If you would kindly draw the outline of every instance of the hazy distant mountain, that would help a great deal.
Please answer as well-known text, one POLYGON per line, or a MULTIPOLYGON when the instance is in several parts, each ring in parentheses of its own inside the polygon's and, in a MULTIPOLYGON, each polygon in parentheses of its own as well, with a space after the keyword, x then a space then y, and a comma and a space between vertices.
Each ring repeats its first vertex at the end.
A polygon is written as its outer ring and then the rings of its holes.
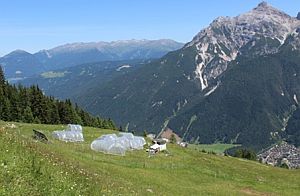
POLYGON ((28 76, 34 74, 32 73, 37 73, 42 71, 46 69, 45 68, 43 64, 31 54, 25 51, 20 50, 16 50, 5 56, 1 58, 0 59, 0 64, 5 72, 6 78, 15 79, 19 79, 25 77, 23 76, 28 76))
POLYGON ((1 58, 0 59, 0 65, 4 66, 5 73, 7 78, 26 77, 40 73, 44 71, 59 69, 85 63, 89 63, 103 61, 116 61, 123 60, 142 59, 159 58, 169 52, 181 48, 184 44, 166 39, 160 40, 132 40, 108 42, 75 43, 63 45, 49 50, 42 50, 34 54, 31 54, 24 51, 15 51, 1 58))
POLYGON ((123 60, 121 61, 108 61, 92 63, 83 64, 71 67, 61 69, 53 71, 44 72, 41 74, 30 77, 20 81, 23 85, 28 86, 35 84, 38 84, 41 89, 47 94, 55 97, 61 99, 67 99, 69 98, 74 99, 88 93, 96 88, 103 86, 108 82, 121 75, 123 75, 133 71, 147 63, 151 60, 123 60))
POLYGON ((258 149, 265 147, 279 140, 293 137, 296 133, 292 130, 285 134, 285 129, 293 112, 298 106, 298 98, 300 94, 300 20, 285 13, 263 2, 251 11, 236 17, 221 17, 214 20, 211 24, 196 35, 193 40, 179 50, 169 53, 160 59, 127 74, 118 77, 104 86, 91 85, 92 90, 75 99, 80 104, 93 113, 112 118, 124 126, 128 124, 131 129, 143 131, 144 129, 158 133, 161 129, 168 126, 187 140, 192 141, 196 140, 203 143, 224 142, 228 143, 232 142, 238 143, 258 149))

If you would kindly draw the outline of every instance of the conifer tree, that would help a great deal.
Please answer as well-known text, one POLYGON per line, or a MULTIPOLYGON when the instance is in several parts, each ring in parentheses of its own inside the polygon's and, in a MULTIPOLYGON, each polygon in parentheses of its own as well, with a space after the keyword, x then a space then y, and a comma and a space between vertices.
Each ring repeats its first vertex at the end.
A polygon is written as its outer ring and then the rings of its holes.
POLYGON ((37 124, 41 124, 41 122, 39 118, 37 117, 35 117, 33 121, 33 123, 37 124))
POLYGON ((22 116, 20 102, 20 97, 17 89, 16 86, 8 86, 8 93, 10 104, 10 114, 11 120, 17 121, 21 120, 22 116))
POLYGON ((11 105, 9 99, 5 98, 3 104, 2 112, 1 115, 1 119, 5 121, 10 121, 14 119, 11 118, 10 111, 11 105))
POLYGON ((0 66, 0 119, 2 119, 2 115, 4 108, 4 93, 5 83, 5 79, 3 71, 1 65, 0 66))
POLYGON ((29 123, 34 121, 35 120, 32 113, 31 109, 28 105, 23 112, 22 119, 23 122, 29 123))
POLYGON ((48 103, 47 105, 49 106, 50 118, 52 124, 58 124, 60 123, 60 119, 58 110, 57 101, 52 97, 50 97, 49 101, 48 99, 48 103))
POLYGON ((2 69, 2 67, 0 64, 0 89, 4 87, 5 85, 5 78, 4 73, 2 69))

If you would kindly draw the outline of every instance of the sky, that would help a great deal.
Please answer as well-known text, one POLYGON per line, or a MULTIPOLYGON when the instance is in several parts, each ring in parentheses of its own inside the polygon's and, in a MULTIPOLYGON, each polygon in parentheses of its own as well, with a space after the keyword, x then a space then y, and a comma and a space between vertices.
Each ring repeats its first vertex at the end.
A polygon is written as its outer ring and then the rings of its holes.
MULTIPOLYGON (((62 44, 77 42, 114 41, 118 40, 139 39, 156 39, 167 38, 182 42, 188 42, 202 29, 209 25, 217 16, 235 16, 250 10, 257 6, 262 0, 156 0, 0 0, 0 57, 16 49, 21 49, 33 53, 43 49, 49 49, 62 44)), ((268 3, 292 16, 296 16, 300 9, 300 2, 295 0, 267 0, 268 3)))

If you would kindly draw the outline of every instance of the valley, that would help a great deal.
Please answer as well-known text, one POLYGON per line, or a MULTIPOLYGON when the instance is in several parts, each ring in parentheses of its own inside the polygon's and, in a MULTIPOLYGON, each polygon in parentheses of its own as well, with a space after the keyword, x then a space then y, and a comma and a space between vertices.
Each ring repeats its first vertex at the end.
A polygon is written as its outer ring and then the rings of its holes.
MULTIPOLYGON (((148 60, 133 60, 111 61, 83 64, 68 68, 64 68, 26 79, 20 82, 26 85, 39 84, 46 94, 62 99, 69 98, 80 106, 94 115, 98 115, 115 120, 118 125, 140 133, 145 130, 157 134, 162 130, 168 127, 189 142, 198 141, 205 144, 217 143, 238 144, 259 151, 277 142, 293 140, 296 146, 300 145, 297 139, 290 139, 298 136, 299 131, 290 125, 287 119, 293 119, 293 111, 298 108, 300 64, 299 37, 300 20, 287 14, 264 1, 252 10, 234 17, 217 17, 208 27, 203 29, 189 42, 179 49, 170 52, 160 58, 148 60)), ((70 44, 57 49, 69 48, 70 44)), ((71 45, 77 49, 81 45, 71 45)))

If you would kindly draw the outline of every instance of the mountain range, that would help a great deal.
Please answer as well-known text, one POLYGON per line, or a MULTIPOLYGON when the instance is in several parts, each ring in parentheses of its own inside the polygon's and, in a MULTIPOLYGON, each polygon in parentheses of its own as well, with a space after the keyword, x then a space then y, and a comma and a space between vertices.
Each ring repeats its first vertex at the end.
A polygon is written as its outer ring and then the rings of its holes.
MULTIPOLYGON (((143 62, 138 62, 134 69, 128 69, 122 74, 117 74, 108 80, 97 82, 91 77, 85 77, 83 81, 89 84, 88 89, 81 88, 80 92, 70 98, 81 106, 94 114, 114 119, 118 124, 141 133, 144 130, 158 134, 166 128, 170 128, 182 137, 186 141, 198 143, 237 143, 258 151, 279 141, 286 140, 300 147, 300 124, 298 99, 300 95, 300 15, 292 17, 262 1, 257 7, 236 17, 220 17, 214 20, 208 27, 203 29, 188 43, 181 48, 173 51, 160 58, 147 63, 143 62)), ((49 79, 43 79, 44 85, 51 84, 51 89, 56 88, 59 82, 49 83, 49 79)), ((68 79, 68 83, 79 81, 80 75, 74 79, 68 79)), ((126 64, 115 64, 114 70, 126 64)))
POLYGON ((115 119, 118 123, 136 130, 148 130, 158 133, 168 126, 186 140, 204 143, 222 142, 227 143, 238 143, 259 150, 281 140, 293 137, 300 128, 291 132, 285 130, 289 120, 298 106, 298 98, 300 94, 300 78, 299 37, 300 19, 292 17, 264 2, 252 10, 236 17, 220 17, 213 21, 209 26, 198 33, 192 40, 179 50, 169 53, 160 59, 116 79, 103 86, 94 89, 93 91, 73 99, 91 112, 115 119))
POLYGON ((6 78, 10 79, 19 79, 35 75, 44 72, 59 69, 70 67, 81 64, 103 61, 116 61, 123 60, 144 59, 159 58, 169 52, 180 48, 184 45, 169 39, 153 40, 147 40, 128 40, 108 42, 73 43, 59 46, 49 50, 42 50, 36 53, 32 54, 22 50, 16 50, 1 58, 0 59, 0 63, 5 71, 6 78))

